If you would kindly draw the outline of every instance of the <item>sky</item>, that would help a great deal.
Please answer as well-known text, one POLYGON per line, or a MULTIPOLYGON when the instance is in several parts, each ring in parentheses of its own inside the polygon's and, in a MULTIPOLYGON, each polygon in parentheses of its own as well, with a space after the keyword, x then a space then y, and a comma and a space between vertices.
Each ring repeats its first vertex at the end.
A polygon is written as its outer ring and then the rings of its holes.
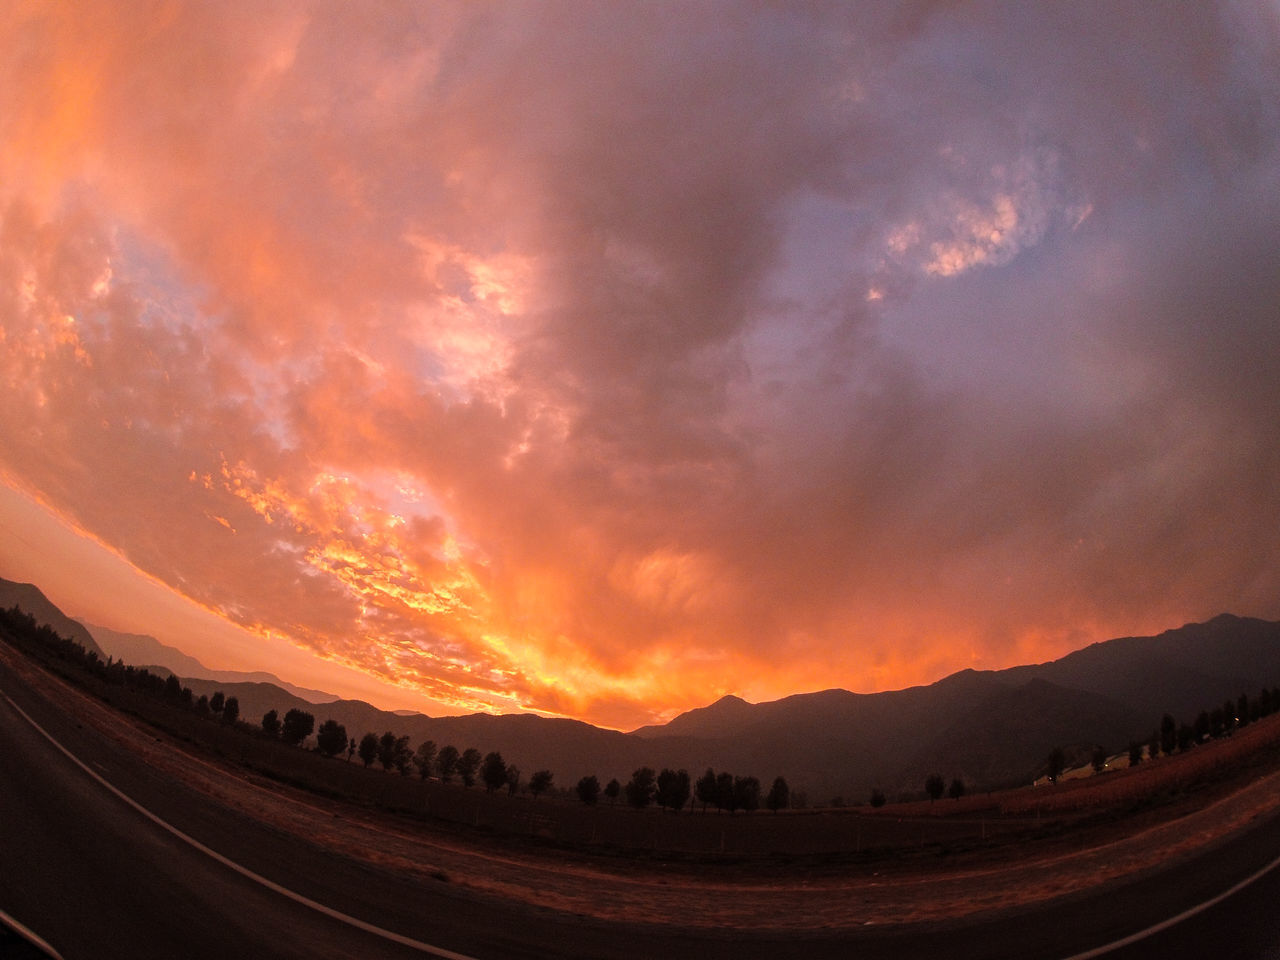
POLYGON ((930 682, 956 670, 1041 662, 1110 636, 1148 634, 1225 612, 1280 619, 1280 7, 1275 3, 589 3, 16 3, 0 17, 0 575, 39 583, 65 611, 111 628, 150 633, 217 668, 268 669, 294 682, 431 713, 540 711, 627 730, 734 693, 756 701, 835 686, 868 693, 930 682))

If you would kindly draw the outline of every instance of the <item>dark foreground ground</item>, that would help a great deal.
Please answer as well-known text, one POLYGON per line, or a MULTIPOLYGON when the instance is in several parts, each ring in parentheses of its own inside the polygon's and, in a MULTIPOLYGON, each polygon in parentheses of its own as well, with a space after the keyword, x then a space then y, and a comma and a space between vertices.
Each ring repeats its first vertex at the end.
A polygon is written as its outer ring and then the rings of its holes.
MULTIPOLYGON (((599 871, 591 874, 599 910, 556 909, 552 900, 503 895, 503 877, 532 869, 523 850, 507 864, 494 851, 494 838, 480 837, 470 863, 455 834, 434 846, 424 838, 423 857, 451 857, 447 871, 425 863, 413 871, 388 856, 369 860, 330 842, 312 825, 301 835, 280 822, 248 815, 217 788, 190 784, 104 727, 103 716, 33 676, 5 650, 0 677, 0 909, 42 937, 66 960, 85 958, 367 958, 416 956, 622 958, 884 957, 1072 957, 1114 943, 1208 902, 1280 858, 1280 817, 1266 816, 1189 854, 1171 855, 1164 869, 1145 869, 1099 888, 1070 890, 1031 909, 1002 909, 929 922, 833 926, 826 918, 876 887, 875 871, 838 884, 814 881, 811 899, 795 894, 804 877, 780 878, 776 897, 796 905, 784 930, 761 924, 723 926, 610 919, 610 906, 662 882, 599 871)), ((1218 904, 1112 953, 1111 957, 1280 957, 1280 930, 1272 908, 1280 894, 1280 871, 1273 870, 1218 904)), ((678 899, 692 905, 733 900, 736 887, 710 873, 702 885, 692 868, 672 877, 678 899)), ((548 888, 584 867, 569 853, 550 849, 538 852, 548 888)), ((0 942, 0 957, 22 956, 12 937, 0 942)), ((295 797, 299 820, 321 814, 295 797)), ((910 880, 897 876, 895 890, 910 891, 910 880)), ((761 897, 759 882, 741 896, 761 897)), ((323 816, 344 817, 327 805, 323 816)))

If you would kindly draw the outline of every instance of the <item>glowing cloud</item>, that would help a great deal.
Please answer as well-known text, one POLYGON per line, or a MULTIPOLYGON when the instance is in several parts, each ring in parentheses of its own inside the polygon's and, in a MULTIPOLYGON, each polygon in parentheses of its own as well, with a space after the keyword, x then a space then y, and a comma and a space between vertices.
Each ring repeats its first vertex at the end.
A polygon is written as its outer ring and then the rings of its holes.
POLYGON ((1274 5, 1259 1, 1161 10, 1120 3, 1103 22, 1072 7, 919 4, 748 10, 737 5, 423 4, 18 4, 0 34, 0 472, 142 572, 250 632, 267 658, 280 641, 453 709, 536 709, 630 727, 733 691, 759 699, 836 684, 864 691, 932 680, 950 670, 1050 657, 1106 635, 1153 630, 1224 611, 1278 617, 1280 490, 1280 263, 1280 30, 1274 5))

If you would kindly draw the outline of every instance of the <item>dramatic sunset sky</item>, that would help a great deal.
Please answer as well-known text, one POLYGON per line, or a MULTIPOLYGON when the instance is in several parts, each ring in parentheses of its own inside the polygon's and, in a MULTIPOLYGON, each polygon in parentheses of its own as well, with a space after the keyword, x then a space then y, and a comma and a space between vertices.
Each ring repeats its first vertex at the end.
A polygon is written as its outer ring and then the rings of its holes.
POLYGON ((9 2, 0 11, 0 576, 38 583, 66 612, 115 629, 150 633, 219 668, 268 669, 297 682, 429 713, 535 710, 627 729, 734 692, 754 701, 834 686, 868 692, 933 681, 955 670, 1045 660, 1110 636, 1156 632, 1223 612, 1280 618, 1280 8, 1274 3, 451 3, 9 2))

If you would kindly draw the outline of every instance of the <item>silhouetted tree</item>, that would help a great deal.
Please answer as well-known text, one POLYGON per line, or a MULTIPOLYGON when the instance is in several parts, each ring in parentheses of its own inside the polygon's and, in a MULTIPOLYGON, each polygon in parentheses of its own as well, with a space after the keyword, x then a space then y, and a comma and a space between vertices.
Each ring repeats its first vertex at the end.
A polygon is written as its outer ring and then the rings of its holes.
POLYGON ((1065 754, 1061 747, 1056 747, 1051 750, 1048 759, 1048 765, 1047 776, 1050 782, 1056 783, 1063 773, 1065 769, 1065 765, 1066 761, 1065 754))
POLYGON ((225 702, 225 694, 221 691, 217 691, 209 698, 209 709, 213 712, 216 717, 220 717, 224 708, 225 702))
POLYGON ((535 799, 551 788, 553 781, 553 773, 549 770, 544 769, 533 772, 529 782, 528 789, 530 793, 535 799))
POLYGON ((378 739, 378 750, 377 757, 379 762, 385 770, 395 769, 403 775, 407 775, 409 767, 413 754, 409 746, 409 739, 407 735, 398 736, 392 731, 387 731, 378 739))
POLYGON ((1224 713, 1221 707, 1216 707, 1210 714, 1210 736, 1215 739, 1222 737, 1225 731, 1225 724, 1224 713))
POLYGON ((1201 742, 1209 737, 1212 727, 1212 723, 1210 713, 1203 709, 1197 716, 1194 726, 1194 735, 1196 742, 1201 742))
POLYGON ((1195 728, 1186 722, 1179 725, 1177 733, 1177 743, 1179 752, 1184 752, 1195 744, 1195 728))
POLYGON ((437 748, 433 740, 427 739, 420 743, 414 755, 414 763, 418 769, 421 779, 426 779, 430 776, 435 760, 437 748))
POLYGON ((1143 745, 1137 741, 1130 741, 1128 753, 1130 767, 1136 766, 1140 764, 1143 756, 1143 745))
POLYGON ((222 716, 223 723, 234 724, 238 721, 240 709, 237 697, 233 696, 225 699, 222 716))
POLYGON ((760 805, 761 787, 758 779, 752 775, 744 777, 735 777, 733 792, 735 809, 741 809, 747 812, 752 812, 758 809, 760 805))
POLYGON ((358 753, 365 768, 370 767, 373 762, 378 758, 379 750, 379 739, 378 735, 372 732, 367 732, 362 738, 358 747, 358 753))
POLYGON ((207 715, 211 710, 209 697, 202 694, 197 700, 195 704, 195 709, 198 715, 207 715))
POLYGON ((500 753, 495 751, 489 753, 484 757, 481 770, 481 777, 489 794, 507 784, 507 771, 506 764, 500 753))
POLYGON ((181 697, 181 683, 177 676, 173 674, 169 674, 165 681, 164 688, 164 694, 166 699, 173 701, 178 701, 181 697))
POLYGON ((1094 748, 1091 757, 1091 764, 1095 773, 1100 773, 1106 768, 1108 757, 1108 752, 1103 746, 1099 745, 1094 748))
POLYGON ((395 751, 397 736, 393 731, 387 730, 378 738, 378 747, 377 758, 384 771, 389 771, 395 762, 395 751))
POLYGON ((882 789, 876 788, 872 789, 870 797, 870 803, 873 808, 879 808, 884 806, 886 802, 886 797, 882 789))
POLYGON ((722 772, 716 775, 716 804, 719 809, 733 812, 737 807, 733 789, 734 781, 733 775, 727 772, 722 772))
POLYGON ((604 789, 605 796, 609 798, 611 803, 615 803, 621 792, 621 784, 615 777, 608 782, 604 789))
POLYGON ((1160 755, 1161 739, 1159 730, 1154 730, 1148 739, 1147 746, 1147 759, 1154 760, 1160 755))
POLYGON ((948 794, 954 800, 959 800, 966 792, 963 780, 959 778, 953 778, 949 787, 948 794))
POLYGON ((627 801, 632 807, 643 808, 651 803, 655 789, 655 771, 648 767, 642 767, 633 772, 632 778, 625 787, 627 801))
POLYGON ((470 788, 475 784, 477 771, 481 762, 482 757, 478 749, 469 746, 461 755, 458 761, 458 773, 465 787, 470 788))
POLYGON ((281 727, 281 723, 276 709, 271 709, 263 716, 261 726, 264 736, 270 739, 274 739, 278 738, 281 727))
POLYGON ((790 799, 790 792, 788 784, 784 777, 778 775, 774 780, 766 800, 766 806, 776 814, 779 810, 787 807, 790 799))
POLYGON ((577 795, 583 803, 592 806, 597 803, 600 790, 600 784, 598 778, 592 774, 581 778, 578 782, 576 788, 577 795))
POLYGON ((708 805, 715 804, 717 799, 717 782, 716 775, 713 769, 708 767, 706 771, 697 781, 695 787, 695 797, 702 804, 704 813, 708 805))
POLYGON ((929 797, 932 803, 941 797, 946 787, 943 777, 937 773, 933 773, 926 778, 925 785, 925 790, 929 797))
POLYGON ((414 751, 410 745, 410 738, 405 734, 397 739, 397 746, 394 764, 396 770, 401 776, 406 777, 410 775, 413 764, 414 751))
POLYGON ((439 749, 436 760, 437 767, 441 780, 446 783, 450 782, 457 771, 460 754, 456 747, 452 745, 447 745, 439 749))
POLYGON ((348 740, 346 728, 336 720, 330 718, 322 722, 317 732, 317 749, 323 756, 332 758, 346 749, 348 740))
POLYGON ((282 723, 281 736, 286 743, 296 746, 300 744, 314 731, 314 718, 311 713, 294 708, 287 711, 282 723))
POLYGON ((520 784, 521 774, 519 767, 513 764, 508 764, 506 772, 506 783, 509 796, 513 796, 517 793, 520 784))
POLYGON ((349 763, 352 757, 356 753, 357 747, 357 742, 354 737, 351 737, 347 746, 347 762, 349 763))
POLYGON ((1161 720, 1160 733, 1160 742, 1161 752, 1166 755, 1172 754, 1175 750, 1177 745, 1177 724, 1173 717, 1166 713, 1161 720))
POLYGON ((1245 693, 1241 693, 1237 701, 1236 709, 1237 727, 1244 728, 1251 720, 1251 711, 1248 697, 1245 693))
POLYGON ((674 771, 665 767, 658 775, 656 783, 656 799, 659 806, 677 812, 683 808, 688 801, 691 793, 691 786, 690 777, 687 771, 682 769, 674 771))

